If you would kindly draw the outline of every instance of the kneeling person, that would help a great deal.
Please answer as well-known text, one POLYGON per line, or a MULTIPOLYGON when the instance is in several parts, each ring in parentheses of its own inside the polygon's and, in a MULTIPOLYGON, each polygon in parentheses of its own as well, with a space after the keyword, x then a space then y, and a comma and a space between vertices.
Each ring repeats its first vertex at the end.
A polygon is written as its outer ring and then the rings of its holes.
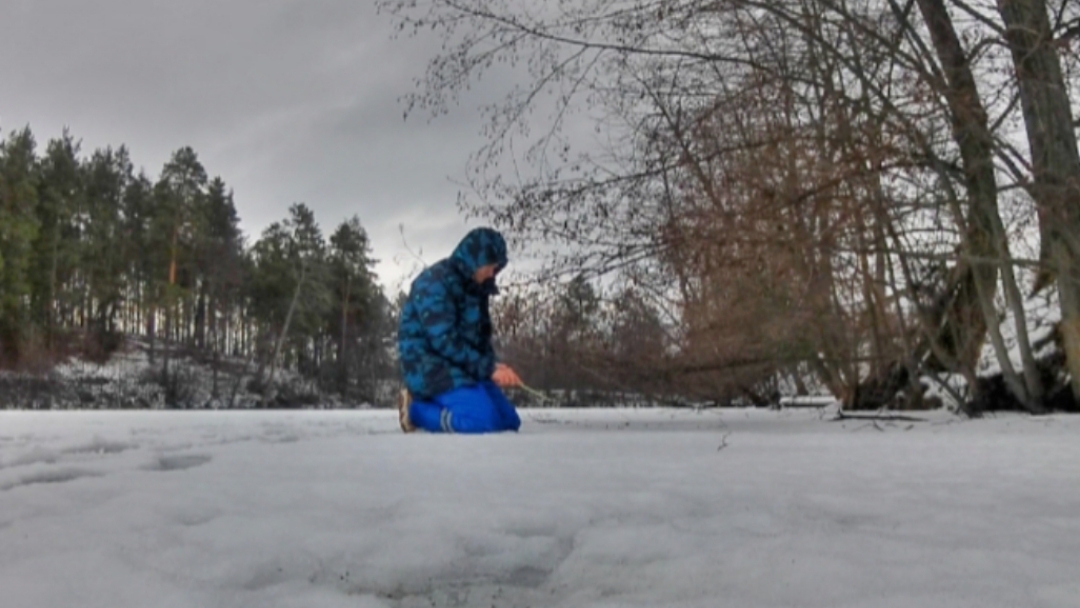
POLYGON ((518 386, 522 383, 513 369, 497 362, 492 344, 492 325, 489 312, 489 298, 496 293, 495 276, 507 263, 506 245, 502 236, 491 228, 480 228, 469 232, 449 257, 424 270, 414 281, 401 314, 399 333, 399 355, 406 386, 398 409, 402 428, 406 432, 419 428, 433 432, 477 433, 519 430, 520 417, 499 387, 518 386))

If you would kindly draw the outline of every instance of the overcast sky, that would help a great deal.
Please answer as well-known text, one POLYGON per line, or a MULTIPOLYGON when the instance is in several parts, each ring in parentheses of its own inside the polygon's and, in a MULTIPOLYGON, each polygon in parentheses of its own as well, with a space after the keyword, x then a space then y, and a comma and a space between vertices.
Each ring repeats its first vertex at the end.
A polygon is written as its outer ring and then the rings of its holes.
POLYGON ((67 126, 82 141, 84 154, 103 146, 127 144, 136 165, 155 178, 174 149, 193 146, 210 175, 220 175, 233 189, 244 232, 254 239, 270 222, 284 218, 291 202, 306 202, 314 211, 327 237, 342 219, 357 214, 370 235, 383 283, 392 288, 415 270, 416 260, 405 248, 398 226, 403 224, 409 246, 429 263, 447 254, 468 228, 454 202, 469 153, 481 144, 476 102, 466 103, 435 122, 417 114, 405 121, 398 97, 410 91, 440 43, 436 38, 392 40, 393 27, 387 15, 377 15, 371 0, 0 0, 0 127, 4 135, 29 123, 41 146, 67 126))

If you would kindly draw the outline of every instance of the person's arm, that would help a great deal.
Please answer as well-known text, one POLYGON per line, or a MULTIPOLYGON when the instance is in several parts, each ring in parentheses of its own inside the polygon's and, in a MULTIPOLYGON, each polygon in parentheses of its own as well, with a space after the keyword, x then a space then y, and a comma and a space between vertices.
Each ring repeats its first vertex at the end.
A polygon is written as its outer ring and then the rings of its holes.
POLYGON ((431 280, 421 286, 417 295, 417 311, 429 344, 436 353, 471 375, 478 381, 490 379, 495 367, 494 358, 462 338, 457 330, 457 319, 458 313, 445 285, 440 280, 431 280))
POLYGON ((503 363, 497 363, 492 377, 492 381, 501 388, 515 388, 524 386, 523 382, 517 373, 510 367, 503 363))
MULTIPOLYGON (((481 354, 484 359, 484 369, 490 366, 494 374, 498 369, 498 358, 495 351, 493 343, 493 325, 490 314, 490 296, 486 295, 482 298, 480 308, 481 316, 480 325, 481 323, 480 338, 481 339, 480 350, 481 354)), ((482 378, 489 379, 491 375, 482 378)))
MULTIPOLYGON (((508 365, 498 361, 493 345, 493 326, 490 314, 490 303, 489 296, 485 296, 481 303, 481 352, 483 357, 489 360, 493 371, 490 375, 490 380, 502 388, 513 388, 525 386, 523 382, 517 373, 508 365)), ((485 360, 485 366, 490 364, 485 360)))

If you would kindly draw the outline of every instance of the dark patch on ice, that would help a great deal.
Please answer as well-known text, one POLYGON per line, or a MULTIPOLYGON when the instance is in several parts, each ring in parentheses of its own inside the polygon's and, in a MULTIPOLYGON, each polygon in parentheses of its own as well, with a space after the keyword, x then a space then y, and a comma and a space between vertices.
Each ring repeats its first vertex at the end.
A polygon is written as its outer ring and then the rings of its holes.
POLYGON ((187 527, 192 527, 206 524, 217 518, 220 512, 218 510, 210 508, 198 508, 192 507, 177 512, 174 516, 175 521, 181 525, 187 527))
POLYGON ((263 432, 262 436, 258 437, 259 440, 270 443, 291 443, 299 441, 301 437, 297 430, 290 426, 285 424, 275 423, 264 423, 262 426, 263 432))
POLYGON ((11 467, 24 466, 40 463, 53 464, 58 460, 58 455, 54 452, 39 448, 35 448, 29 452, 13 459, 7 465, 11 467))
POLYGON ((43 471, 22 477, 16 482, 0 486, 0 491, 7 491, 18 487, 39 484, 54 484, 67 482, 86 477, 96 477, 102 475, 99 473, 78 469, 57 469, 55 470, 43 471))
POLYGON ((532 566, 522 566, 510 572, 498 581, 504 584, 520 587, 533 588, 540 587, 550 578, 552 571, 543 568, 532 566))
POLYGON ((482 579, 466 580, 431 580, 428 584, 419 586, 405 585, 379 590, 366 589, 357 587, 348 590, 348 595, 362 595, 373 596, 382 602, 393 608, 485 608, 492 606, 511 608, 522 608, 541 605, 554 599, 551 593, 532 588, 515 586, 482 579))
POLYGON ((511 535, 524 539, 536 537, 554 537, 558 534, 555 525, 529 525, 515 526, 507 528, 505 532, 511 535))
POLYGON ((190 442, 180 442, 182 443, 170 444, 165 444, 157 448, 158 453, 181 451, 191 449, 196 446, 190 442))
POLYGON ((293 434, 279 434, 281 435, 265 436, 259 439, 267 443, 277 444, 284 443, 294 443, 299 441, 300 439, 299 435, 293 434))
POLYGON ((212 460, 212 457, 208 455, 189 454, 187 455, 176 455, 162 456, 158 457, 156 461, 144 467, 146 470, 161 471, 175 471, 184 470, 200 466, 205 464, 212 460))
POLYGON ((247 591, 257 591, 271 587, 285 581, 284 569, 279 566, 269 566, 256 571, 241 587, 247 591))
POLYGON ((85 445, 72 447, 62 450, 66 454, 116 454, 121 453, 127 450, 137 448, 137 445, 123 442, 96 439, 85 445))
MULTIPOLYGON (((348 586, 346 590, 349 595, 373 595, 394 608, 433 608, 452 607, 456 608, 497 606, 502 607, 534 606, 552 602, 556 589, 551 583, 552 576, 561 564, 567 559, 574 549, 574 540, 570 538, 555 538, 554 550, 543 557, 539 557, 531 563, 496 572, 469 572, 468 568, 459 574, 434 577, 424 581, 401 581, 394 584, 376 587, 357 585, 348 586)), ((526 538, 534 535, 522 535, 526 538)))

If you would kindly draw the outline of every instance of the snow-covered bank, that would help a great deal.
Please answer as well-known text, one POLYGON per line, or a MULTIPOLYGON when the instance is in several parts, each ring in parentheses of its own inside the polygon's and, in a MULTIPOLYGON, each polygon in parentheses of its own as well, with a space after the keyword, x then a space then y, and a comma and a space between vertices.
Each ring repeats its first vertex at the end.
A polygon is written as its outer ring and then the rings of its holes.
POLYGON ((791 606, 824 607, 969 606, 1079 606, 1080 418, 1012 416, 969 421, 934 412, 927 423, 824 422, 813 411, 527 410, 522 434, 479 437, 401 435, 390 411, 226 412, 0 412, 0 604, 12 608, 446 606, 791 606))
MULTIPOLYGON (((66 410, 73 409, 252 409, 264 402, 264 394, 252 390, 259 366, 254 362, 225 356, 218 362, 200 357, 198 353, 177 348, 170 353, 168 373, 164 373, 163 346, 158 345, 156 363, 151 364, 148 343, 128 338, 125 348, 99 363, 72 356, 45 372, 37 374, 0 370, 0 409, 66 410)), ((268 393, 267 406, 273 408, 344 408, 371 407, 367 400, 345 399, 335 394, 323 394, 315 382, 290 371, 278 370, 274 390, 268 393)), ((392 403, 399 386, 397 381, 385 381, 377 388, 378 401, 387 405, 392 403)))

